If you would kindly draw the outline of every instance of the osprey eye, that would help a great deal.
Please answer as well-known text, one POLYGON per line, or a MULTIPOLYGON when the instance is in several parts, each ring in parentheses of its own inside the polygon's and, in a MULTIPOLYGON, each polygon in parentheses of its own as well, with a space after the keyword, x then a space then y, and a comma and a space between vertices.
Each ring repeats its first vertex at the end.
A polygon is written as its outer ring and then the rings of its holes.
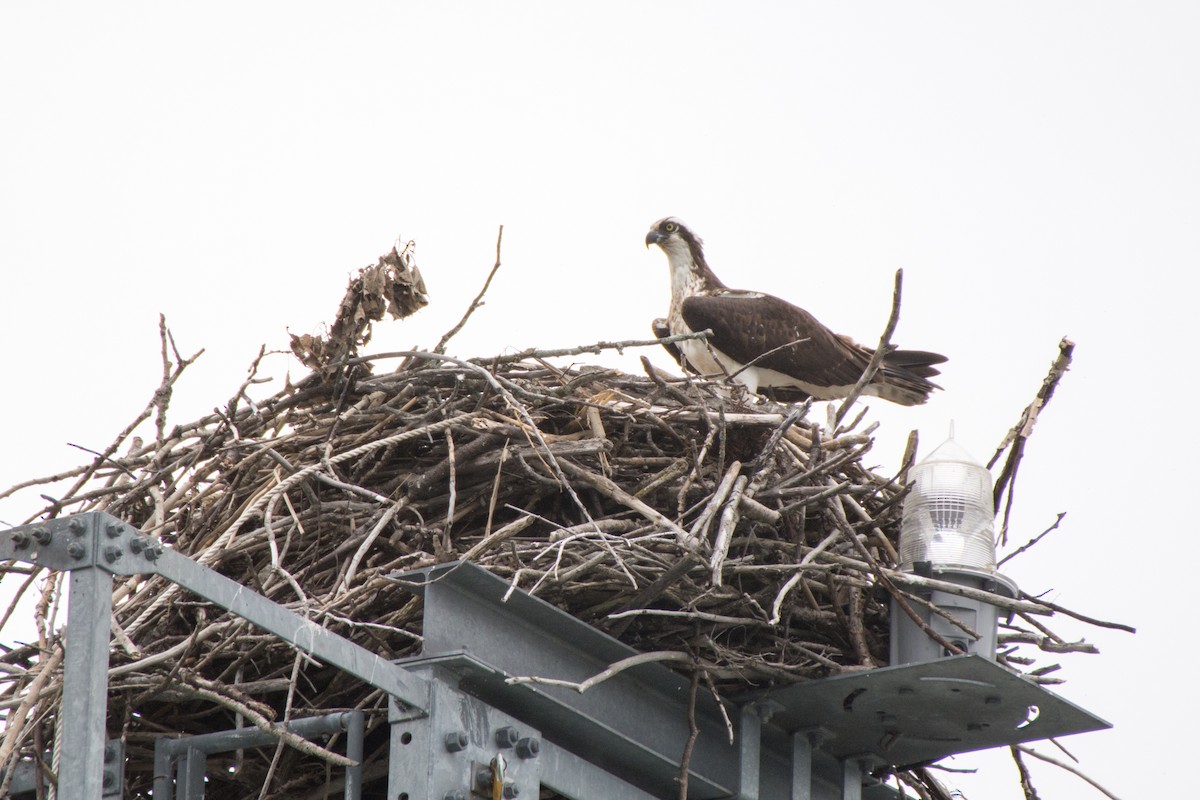
POLYGON ((667 233, 671 233, 675 232, 677 228, 676 224, 672 222, 669 222, 664 225, 664 229, 667 233))

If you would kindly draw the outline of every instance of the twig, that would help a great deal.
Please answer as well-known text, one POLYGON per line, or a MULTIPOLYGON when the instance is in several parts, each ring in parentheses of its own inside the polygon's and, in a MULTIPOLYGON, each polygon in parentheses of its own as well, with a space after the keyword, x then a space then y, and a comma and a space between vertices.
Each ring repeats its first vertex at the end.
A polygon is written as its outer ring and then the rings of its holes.
POLYGON ((1059 512, 1054 523, 1038 535, 1025 544, 1005 556, 997 562, 997 568, 1016 556, 1028 550, 1051 532, 1057 529, 1065 516, 1067 512, 1059 512))
POLYGON ((901 300, 903 269, 896 269, 892 305, 888 322, 876 348, 865 370, 838 408, 831 427, 836 429, 851 406, 874 377, 886 356, 892 349, 890 341, 898 322, 901 300))
POLYGON ((1070 368, 1075 343, 1065 337, 1059 343, 1059 353, 1032 402, 1024 409, 1017 424, 1008 432, 987 466, 990 470, 1007 448, 1008 456, 994 487, 994 510, 999 513, 1002 498, 1007 494, 1001 528, 997 537, 998 542, 1005 544, 1013 499, 1013 491, 1017 474, 1027 441, 1031 435, 1041 410, 1048 404, 1060 380, 1070 368))
POLYGON ((680 758, 679 789, 679 800, 688 800, 688 787, 691 757, 699 734, 699 729, 696 717, 696 705, 700 675, 700 669, 698 665, 693 669, 690 681, 688 695, 688 716, 689 734, 680 758))
POLYGON ((446 343, 463 328, 470 317, 483 303, 483 298, 487 291, 493 278, 501 265, 501 246, 503 231, 503 224, 499 227, 496 245, 496 256, 494 265, 491 269, 481 289, 457 324, 443 335, 433 350, 437 354, 444 354, 446 343))
POLYGON ((1025 745, 1019 744, 1015 746, 1017 750, 1054 765, 1077 776, 1102 793, 1113 800, 1121 800, 1118 796, 1072 765, 1036 751, 1025 745))
POLYGON ((514 676, 506 679, 505 683, 509 685, 536 684, 558 686, 572 689, 581 694, 628 669, 649 663, 673 662, 683 664, 694 663, 694 658, 686 653, 674 651, 655 651, 631 656, 614 663, 599 673, 583 681, 578 682, 535 676, 514 676))

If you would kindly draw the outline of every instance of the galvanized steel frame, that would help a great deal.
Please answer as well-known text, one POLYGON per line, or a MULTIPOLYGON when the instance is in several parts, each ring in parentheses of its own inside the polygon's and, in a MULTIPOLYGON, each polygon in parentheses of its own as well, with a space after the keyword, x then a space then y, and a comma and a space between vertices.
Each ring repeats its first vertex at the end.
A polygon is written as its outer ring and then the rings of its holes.
MULTIPOLYGON (((388 797, 429 797, 438 800, 466 800, 491 780, 497 791, 528 796, 544 785, 577 800, 675 798, 688 717, 687 680, 658 664, 643 664, 583 692, 510 679, 530 675, 580 682, 635 652, 631 648, 472 564, 448 564, 396 578, 425 599, 423 652, 419 658, 390 662, 146 536, 107 513, 93 512, 0 532, 0 560, 19 560, 70 572, 63 700, 81 723, 62 727, 62 752, 70 754, 59 767, 59 798, 89 800, 111 796, 112 771, 105 787, 104 740, 113 575, 155 573, 261 627, 316 658, 337 667, 390 695, 391 742, 388 797), (458 720, 475 719, 465 730, 458 720)), ((826 679, 745 698, 728 708, 738 733, 730 743, 721 707, 702 692, 694 712, 701 734, 689 765, 689 799, 892 800, 898 793, 866 777, 874 766, 898 763, 898 755, 929 757, 1107 727, 1107 723, 977 655, 826 679), (936 749, 917 742, 930 725, 954 732, 936 749), (1037 721, 1013 725, 1014 710, 1036 701, 1043 711, 1037 721), (871 713, 848 714, 847 698, 868 697, 871 713), (924 693, 945 706, 931 718, 924 693)), ((205 755, 213 750, 252 746, 274 738, 254 728, 162 741, 156 751, 156 793, 169 799, 172 773, 180 800, 202 798, 205 755)), ((347 725, 349 756, 361 745, 361 719, 332 714, 294 722, 294 729, 306 737, 347 725)), ((361 774, 347 772, 347 798, 361 785, 361 774)))

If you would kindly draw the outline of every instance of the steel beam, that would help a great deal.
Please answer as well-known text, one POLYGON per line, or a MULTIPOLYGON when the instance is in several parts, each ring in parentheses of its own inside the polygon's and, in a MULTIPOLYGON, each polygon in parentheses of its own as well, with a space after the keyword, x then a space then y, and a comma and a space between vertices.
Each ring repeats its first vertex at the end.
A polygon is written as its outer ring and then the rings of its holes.
MULTIPOLYGON (((425 598, 423 656, 401 662, 412 667, 439 664, 459 675, 462 690, 540 730, 545 740, 637 790, 655 798, 677 798, 680 761, 688 734, 688 679, 658 664, 646 664, 624 671, 581 694, 569 688, 509 681, 516 675, 582 681, 637 651, 543 601, 519 591, 510 594, 505 581, 472 564, 446 564, 395 578, 425 598)), ((739 739, 731 744, 720 709, 708 693, 700 693, 694 715, 700 731, 689 765, 689 797, 693 800, 736 797, 788 798, 794 787, 791 734, 760 720, 767 710, 780 713, 773 697, 748 699, 747 718, 740 707, 731 708, 739 739), (754 727, 760 730, 755 762, 751 740, 754 727)), ((842 763, 821 751, 812 758, 809 792, 811 800, 837 800, 842 796, 842 763)), ((866 788, 863 800, 882 800, 898 796, 886 786, 866 788)), ((608 795, 563 792, 580 800, 604 800, 608 795)), ((821 721, 814 719, 806 727, 815 727, 821 721)))
POLYGON ((64 799, 94 800, 104 794, 103 780, 105 761, 107 678, 111 624, 113 583, 112 574, 96 567, 87 567, 69 572, 68 611, 64 665, 63 693, 58 717, 61 742, 61 758, 58 765, 59 797, 64 799))

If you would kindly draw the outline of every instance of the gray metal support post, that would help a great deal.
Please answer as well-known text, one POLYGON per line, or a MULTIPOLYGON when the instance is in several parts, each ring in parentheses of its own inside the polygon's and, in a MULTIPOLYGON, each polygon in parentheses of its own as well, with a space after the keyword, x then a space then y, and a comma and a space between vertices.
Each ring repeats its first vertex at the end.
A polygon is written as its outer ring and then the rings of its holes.
POLYGON ((761 761, 761 732, 762 721, 754 704, 746 704, 740 710, 739 739, 739 787, 738 800, 758 800, 759 792, 761 761))
POLYGON ((179 761, 177 768, 177 787, 180 800, 203 800, 205 789, 206 753, 197 748, 188 748, 183 757, 179 761))
POLYGON ((111 573, 96 567, 87 567, 71 571, 69 579, 67 627, 64 670, 64 684, 58 729, 61 733, 61 760, 58 766, 59 797, 65 800, 94 800, 103 796, 103 783, 107 704, 107 678, 111 624, 113 581, 111 573))
POLYGON ((364 742, 364 711, 356 710, 346 714, 344 723, 346 732, 345 755, 357 763, 353 766, 348 766, 345 770, 345 777, 344 796, 345 800, 360 800, 363 780, 362 775, 362 766, 364 742))
POLYGON ((172 761, 172 753, 169 745, 174 740, 159 736, 155 741, 153 765, 153 797, 157 800, 173 800, 172 761))
POLYGON ((792 735, 792 779, 791 800, 812 800, 813 796, 812 781, 813 747, 813 741, 808 732, 800 731, 792 735))
POLYGON ((863 790, 863 772, 861 764, 857 759, 851 758, 843 761, 843 783, 842 800, 862 800, 863 790))

